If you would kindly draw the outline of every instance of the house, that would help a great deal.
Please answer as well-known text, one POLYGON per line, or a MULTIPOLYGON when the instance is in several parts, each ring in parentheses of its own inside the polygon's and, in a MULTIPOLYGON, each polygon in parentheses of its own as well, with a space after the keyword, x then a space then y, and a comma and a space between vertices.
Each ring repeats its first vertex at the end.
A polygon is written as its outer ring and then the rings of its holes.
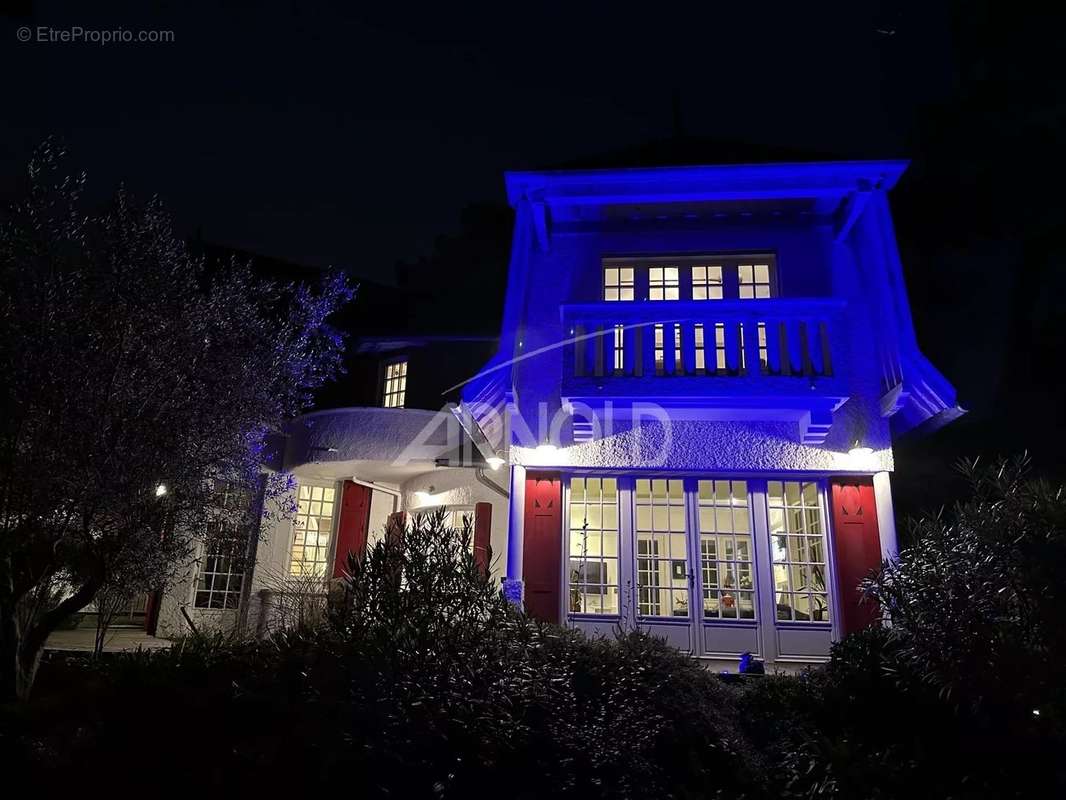
POLYGON ((619 623, 649 630, 703 659, 732 661, 748 650, 781 667, 825 660, 832 641, 874 620, 877 609, 859 602, 858 581, 897 548, 890 483, 893 438, 945 424, 961 414, 952 387, 919 350, 913 330, 887 196, 906 168, 904 162, 855 162, 509 173, 506 191, 517 216, 499 353, 464 389, 462 407, 481 449, 508 460, 510 505, 505 590, 532 614, 594 633, 608 633, 619 623))
POLYGON ((832 641, 876 619, 876 608, 859 602, 858 580, 897 550, 890 482, 893 438, 946 424, 961 414, 953 388, 917 348, 887 197, 907 166, 893 161, 509 173, 505 185, 516 220, 499 338, 394 335, 361 338, 355 351, 362 369, 349 405, 302 416, 289 426, 275 466, 295 476, 296 517, 265 524, 248 568, 237 570, 223 553, 206 553, 162 598, 158 631, 172 636, 191 624, 267 625, 296 581, 340 576, 349 551, 360 552, 381 533, 391 514, 417 514, 444 504, 457 522, 466 515, 474 528, 473 545, 509 596, 533 615, 595 634, 638 625, 711 664, 731 663, 747 650, 784 669, 825 660, 832 641))

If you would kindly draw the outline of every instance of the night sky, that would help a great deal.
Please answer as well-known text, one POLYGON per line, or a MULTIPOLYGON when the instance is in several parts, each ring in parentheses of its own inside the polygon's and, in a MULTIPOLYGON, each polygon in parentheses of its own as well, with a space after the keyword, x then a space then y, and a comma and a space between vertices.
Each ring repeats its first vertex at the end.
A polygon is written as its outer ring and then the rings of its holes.
POLYGON ((460 224, 465 208, 503 203, 503 170, 565 166, 672 139, 713 163, 716 140, 771 146, 836 157, 910 157, 914 164, 892 199, 919 339, 929 358, 952 380, 971 415, 933 437, 899 447, 902 504, 908 507, 944 499, 929 483, 958 454, 1033 451, 1045 472, 1061 472, 1066 400, 1060 384, 1066 287, 1062 240, 1063 114, 1062 22, 999 3, 602 3, 314 5, 300 2, 220 2, 203 11, 183 2, 112 3, 106 12, 78 3, 17 1, 0 28, 6 111, 0 117, 0 201, 9 198, 35 144, 54 134, 70 147, 72 164, 88 171, 93 198, 104 198, 122 181, 140 196, 160 194, 190 237, 315 267, 334 265, 386 284, 395 280, 396 262, 433 258, 441 236, 470 237, 460 224), (18 42, 17 28, 27 27, 173 30, 174 42, 156 44, 18 42))
POLYGON ((923 13, 920 20, 859 3, 777 4, 768 28, 765 4, 680 3, 675 12, 648 16, 646 5, 590 2, 514 4, 337 4, 336 10, 315 10, 310 3, 221 2, 213 10, 190 10, 187 3, 139 1, 102 15, 80 3, 36 2, 27 18, 9 18, 2 48, 8 111, 0 123, 3 183, 19 171, 35 144, 48 134, 61 135, 100 193, 123 181, 140 194, 161 194, 182 224, 211 240, 307 264, 343 266, 388 281, 396 261, 429 252, 435 236, 455 230, 465 203, 503 201, 502 171, 557 165, 674 133, 674 96, 679 97, 683 129, 690 135, 769 143, 853 156, 902 155, 918 106, 943 98, 950 85, 945 16, 923 13), (173 44, 18 43, 17 26, 173 29, 173 44))

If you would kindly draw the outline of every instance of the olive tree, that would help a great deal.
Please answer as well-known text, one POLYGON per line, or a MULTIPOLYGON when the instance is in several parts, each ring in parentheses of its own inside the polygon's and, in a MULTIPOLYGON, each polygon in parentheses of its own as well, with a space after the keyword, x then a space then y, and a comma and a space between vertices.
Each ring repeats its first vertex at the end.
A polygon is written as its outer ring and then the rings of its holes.
POLYGON ((61 177, 62 152, 46 143, 29 166, 25 193, 0 219, 0 517, 0 698, 25 698, 29 692, 46 638, 59 624, 119 578, 157 587, 188 554, 206 529, 217 481, 236 483, 269 498, 285 497, 286 476, 266 471, 272 433, 311 403, 313 391, 339 371, 343 337, 326 322, 330 314, 353 295, 341 275, 326 275, 319 288, 264 281, 243 264, 209 265, 189 252, 158 200, 139 206, 121 189, 104 211, 86 213, 82 196, 84 177, 61 177))

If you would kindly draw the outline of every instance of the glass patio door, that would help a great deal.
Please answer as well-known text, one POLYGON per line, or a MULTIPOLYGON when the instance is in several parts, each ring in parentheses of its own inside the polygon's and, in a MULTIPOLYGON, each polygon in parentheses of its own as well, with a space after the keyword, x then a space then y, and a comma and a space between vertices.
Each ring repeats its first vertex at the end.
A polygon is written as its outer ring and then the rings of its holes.
POLYGON ((636 621, 641 628, 664 638, 671 644, 683 650, 693 650, 694 593, 695 577, 692 571, 690 558, 689 515, 686 500, 686 481, 679 478, 636 478, 633 485, 634 529, 634 576, 636 621))

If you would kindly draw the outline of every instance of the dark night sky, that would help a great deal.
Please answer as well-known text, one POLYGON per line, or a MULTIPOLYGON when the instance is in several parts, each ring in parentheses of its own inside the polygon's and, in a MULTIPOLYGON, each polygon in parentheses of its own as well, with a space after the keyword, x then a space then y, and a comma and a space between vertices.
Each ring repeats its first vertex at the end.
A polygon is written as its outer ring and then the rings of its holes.
POLYGON ((62 136, 101 194, 123 180, 139 194, 159 193, 190 232, 199 228, 207 239, 309 264, 346 266, 356 273, 390 280, 394 262, 428 252, 436 235, 454 230, 465 203, 501 200, 504 169, 543 167, 622 148, 673 133, 672 95, 680 96, 684 129, 691 135, 769 143, 852 156, 884 157, 902 155, 918 107, 938 101, 951 85, 946 13, 890 11, 868 3, 673 3, 651 16, 647 6, 597 2, 514 4, 393 4, 385 9, 348 4, 321 11, 299 2, 221 2, 210 10, 194 10, 195 3, 138 1, 101 14, 84 3, 34 2, 28 16, 8 18, 1 50, 7 109, 0 124, 3 184, 21 169, 33 146, 49 133, 62 136), (173 29, 176 42, 165 44, 18 43, 15 28, 25 26, 173 29))
POLYGON ((689 141, 729 140, 855 158, 911 157, 914 165, 892 196, 909 293, 922 349, 951 380, 971 413, 935 436, 897 446, 897 498, 906 512, 944 500, 945 466, 958 456, 1033 451, 1041 472, 1064 474, 1066 392, 1058 378, 1066 345, 1066 239, 1062 236, 1066 86, 1060 61, 1065 14, 988 0, 943 2, 671 3, 628 5, 616 2, 340 5, 332 10, 303 3, 223 1, 201 11, 193 3, 144 0, 88 10, 86 3, 15 1, 16 13, 0 17, 5 108, 0 117, 0 202, 12 194, 32 148, 51 133, 65 141, 99 199, 123 181, 139 195, 161 194, 185 232, 222 244, 312 266, 337 265, 354 274, 391 282, 395 263, 435 254, 429 268, 451 274, 504 269, 503 258, 467 230, 444 258, 437 236, 459 232, 462 211, 472 204, 503 203, 503 170, 565 165, 675 137, 674 97, 680 98, 682 130, 689 141), (21 26, 173 30, 175 42, 162 44, 19 43, 16 31, 21 26))

